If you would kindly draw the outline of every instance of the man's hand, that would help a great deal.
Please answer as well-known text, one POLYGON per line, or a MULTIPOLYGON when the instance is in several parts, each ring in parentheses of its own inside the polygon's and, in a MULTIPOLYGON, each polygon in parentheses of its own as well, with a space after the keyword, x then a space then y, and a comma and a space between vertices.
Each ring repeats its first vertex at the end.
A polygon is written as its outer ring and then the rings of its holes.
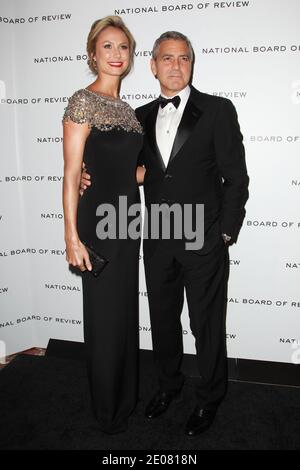
POLYGON ((88 174, 86 170, 85 163, 83 162, 82 166, 82 170, 80 184, 80 190, 79 192, 81 196, 82 196, 87 187, 91 185, 91 178, 89 174, 88 174))
POLYGON ((144 178, 146 171, 145 167, 141 166, 137 166, 136 173, 136 179, 138 184, 143 184, 144 180, 144 178))

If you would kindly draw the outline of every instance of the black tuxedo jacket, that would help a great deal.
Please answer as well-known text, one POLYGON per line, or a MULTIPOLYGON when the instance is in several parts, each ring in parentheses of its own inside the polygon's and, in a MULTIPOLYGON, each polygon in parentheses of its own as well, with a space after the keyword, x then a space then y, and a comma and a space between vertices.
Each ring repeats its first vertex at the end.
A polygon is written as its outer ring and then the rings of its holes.
MULTIPOLYGON (((175 203, 184 204, 204 204, 204 220, 205 234, 204 245, 198 254, 204 254, 220 241, 222 233, 226 233, 235 241, 245 214, 244 206, 248 198, 248 184, 249 180, 246 167, 244 147, 235 109, 230 100, 202 93, 191 86, 191 92, 178 128, 168 164, 166 169, 156 141, 155 128, 158 109, 158 99, 136 109, 136 114, 144 129, 145 135, 144 144, 138 164, 145 165, 146 169, 144 184, 145 204, 149 212, 152 204, 164 203, 171 204, 175 203)), ((144 250, 145 256, 153 250, 157 241, 149 239, 144 241, 144 250)))

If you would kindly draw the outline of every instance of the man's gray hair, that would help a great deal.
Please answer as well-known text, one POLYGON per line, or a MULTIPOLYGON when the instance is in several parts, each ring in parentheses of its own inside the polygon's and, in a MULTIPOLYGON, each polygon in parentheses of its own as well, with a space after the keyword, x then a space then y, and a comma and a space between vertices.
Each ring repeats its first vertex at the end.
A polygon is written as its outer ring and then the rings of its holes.
POLYGON ((157 56, 159 47, 162 42, 169 39, 179 40, 184 41, 187 45, 189 49, 189 53, 191 61, 194 62, 194 53, 192 45, 188 37, 181 33, 176 31, 168 31, 162 34, 161 34, 159 38, 157 38, 153 46, 152 53, 152 58, 155 60, 157 56))

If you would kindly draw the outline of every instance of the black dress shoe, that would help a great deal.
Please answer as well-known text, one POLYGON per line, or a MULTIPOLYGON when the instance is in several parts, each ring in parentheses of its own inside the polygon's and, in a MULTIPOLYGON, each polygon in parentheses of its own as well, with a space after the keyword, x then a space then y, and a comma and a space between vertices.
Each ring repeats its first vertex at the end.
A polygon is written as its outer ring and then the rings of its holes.
POLYGON ((195 409, 189 418, 186 425, 185 432, 186 435, 191 437, 196 436, 207 430, 212 424, 214 420, 216 413, 217 409, 209 409, 196 407, 195 409))
POLYGON ((159 416, 165 412, 168 408, 172 401, 179 395, 180 391, 181 390, 173 392, 168 392, 160 391, 156 393, 156 394, 151 400, 146 407, 145 414, 146 418, 151 419, 152 419, 159 416))

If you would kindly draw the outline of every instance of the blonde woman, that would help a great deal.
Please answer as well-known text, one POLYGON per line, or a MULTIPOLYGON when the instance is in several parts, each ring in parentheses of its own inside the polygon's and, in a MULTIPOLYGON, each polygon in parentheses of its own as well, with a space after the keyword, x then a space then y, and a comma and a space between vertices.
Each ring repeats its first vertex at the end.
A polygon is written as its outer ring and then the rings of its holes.
MULTIPOLYGON (((65 226, 66 258, 71 265, 80 269, 82 273, 84 321, 84 336, 93 409, 103 431, 109 433, 117 433, 127 430, 128 418, 135 408, 137 397, 138 318, 138 262, 140 239, 100 238, 96 229, 100 219, 96 212, 99 204, 109 204, 116 209, 117 221, 119 196, 125 196, 128 206, 139 202, 137 174, 137 159, 143 140, 141 124, 137 121, 133 109, 119 98, 120 81, 129 73, 133 61, 135 45, 134 38, 119 16, 109 16, 94 22, 88 35, 87 46, 90 68, 97 78, 89 86, 74 93, 70 99, 63 118, 64 136, 64 176, 63 199, 65 226), (91 265, 88 252, 83 241, 91 245, 109 261, 102 273, 96 278, 90 273, 91 265), (79 190, 82 161, 93 176, 93 185, 79 198, 79 190)), ((113 233, 116 227, 110 227, 113 233)))

